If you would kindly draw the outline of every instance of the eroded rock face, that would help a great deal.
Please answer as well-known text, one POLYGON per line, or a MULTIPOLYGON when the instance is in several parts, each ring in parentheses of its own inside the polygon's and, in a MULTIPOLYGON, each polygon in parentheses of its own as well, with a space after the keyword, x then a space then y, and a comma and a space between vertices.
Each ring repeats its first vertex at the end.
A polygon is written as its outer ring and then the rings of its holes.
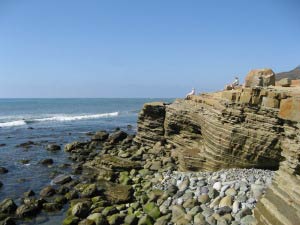
POLYGON ((159 141, 163 140, 164 134, 164 130, 165 108, 165 104, 161 102, 155 102, 151 103, 146 103, 143 108, 139 115, 138 122, 138 129, 137 134, 135 138, 135 141, 140 144, 145 144, 151 146, 152 146, 159 141))
MULTIPOLYGON (((207 170, 212 171, 225 168, 236 167, 248 168, 252 167, 273 169, 277 170, 272 186, 267 190, 266 194, 261 197, 260 187, 253 187, 257 199, 261 198, 254 213, 258 224, 270 224, 289 225, 298 224, 300 220, 300 112, 300 89, 284 87, 260 87, 250 80, 258 73, 254 71, 249 76, 248 85, 252 87, 195 96, 191 96, 186 100, 177 100, 170 105, 156 104, 146 104, 145 107, 164 107, 165 116, 161 115, 157 121, 155 117, 147 116, 147 110, 143 109, 139 119, 139 127, 136 142, 152 145, 152 140, 158 140, 158 136, 163 133, 166 142, 175 146, 181 170, 207 170), (150 131, 150 138, 145 135, 150 131)), ((267 77, 267 85, 273 85, 273 71, 266 70, 258 75, 267 77)))
POLYGON ((272 86, 276 85, 275 84, 275 73, 270 69, 258 69, 254 70, 251 70, 248 74, 245 79, 245 87, 252 87, 261 86, 265 87, 273 85, 272 86))
MULTIPOLYGON (((282 148, 282 155, 285 159, 280 165, 279 169, 276 173, 271 187, 267 191, 267 192, 257 205, 257 207, 254 212, 255 216, 258 221, 258 224, 269 224, 288 225, 299 224, 300 218, 300 176, 300 128, 299 117, 298 122, 286 121, 284 128, 284 137, 281 144, 282 148)), ((292 120, 296 120, 292 113, 290 114, 292 120)))

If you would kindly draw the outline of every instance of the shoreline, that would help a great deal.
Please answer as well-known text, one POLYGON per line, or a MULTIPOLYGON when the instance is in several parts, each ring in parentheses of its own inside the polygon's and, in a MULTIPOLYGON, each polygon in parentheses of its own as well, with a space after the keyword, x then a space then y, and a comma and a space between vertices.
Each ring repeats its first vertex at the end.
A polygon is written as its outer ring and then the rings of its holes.
POLYGON ((51 180, 54 185, 45 187, 35 197, 26 192, 21 205, 16 206, 11 200, 5 200, 5 204, 0 203, 0 209, 4 207, 9 208, 11 213, 15 211, 15 216, 10 215, 3 224, 13 224, 14 219, 17 224, 22 224, 23 218, 34 218, 33 225, 43 221, 43 216, 51 217, 51 213, 63 212, 66 216, 62 224, 163 224, 171 223, 184 224, 191 223, 198 224, 208 219, 214 223, 222 218, 227 221, 242 220, 245 216, 246 220, 254 220, 251 212, 257 200, 251 191, 251 185, 258 185, 258 195, 262 194, 270 182, 264 182, 274 173, 263 170, 245 169, 228 170, 231 175, 244 176, 245 180, 241 187, 237 187, 237 178, 232 185, 224 176, 228 171, 210 172, 178 172, 178 159, 170 154, 175 146, 158 141, 153 148, 142 146, 134 142, 134 135, 129 135, 123 131, 117 131, 110 133, 101 131, 93 135, 89 141, 83 142, 76 141, 66 145, 64 149, 73 161, 72 166, 73 172, 77 176, 61 175, 51 180), (235 203, 234 198, 240 198, 248 192, 247 199, 240 199, 239 203, 235 203), (260 174, 258 178, 253 177, 251 181, 247 180, 248 176, 255 173, 260 174), (229 208, 234 206, 234 214, 229 208), (240 188, 245 192, 239 193, 240 188), (198 190, 194 189, 196 183, 198 190), (203 217, 203 212, 208 218, 203 217), (231 204, 228 195, 232 199, 231 204))

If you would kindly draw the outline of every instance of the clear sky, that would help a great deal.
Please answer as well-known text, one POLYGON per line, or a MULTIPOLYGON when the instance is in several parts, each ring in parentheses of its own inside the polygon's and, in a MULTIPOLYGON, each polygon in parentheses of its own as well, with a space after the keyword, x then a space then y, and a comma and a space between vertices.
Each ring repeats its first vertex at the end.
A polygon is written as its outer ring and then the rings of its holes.
POLYGON ((249 70, 255 68, 270 67, 276 72, 291 70, 300 64, 300 0, 294 0, 179 0, 47 0, 0 0, 0 97, 148 97, 177 97, 185 95, 193 86, 199 92, 218 90, 238 75, 242 81, 249 70))

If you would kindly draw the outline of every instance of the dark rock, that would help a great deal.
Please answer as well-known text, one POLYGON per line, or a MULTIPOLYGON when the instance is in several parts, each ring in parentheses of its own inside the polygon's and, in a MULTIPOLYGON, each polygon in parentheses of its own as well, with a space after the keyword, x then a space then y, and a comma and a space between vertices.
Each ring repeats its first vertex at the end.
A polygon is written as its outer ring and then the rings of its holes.
POLYGON ((14 213, 17 208, 17 207, 13 200, 9 198, 5 199, 0 203, 0 212, 3 213, 10 214, 14 213))
POLYGON ((73 190, 69 191, 69 192, 65 194, 65 196, 68 200, 72 200, 78 198, 79 196, 78 192, 76 190, 73 190))
POLYGON ((38 206, 36 205, 38 204, 24 204, 20 206, 19 206, 16 211, 16 215, 21 218, 29 217, 33 217, 33 216, 37 215, 37 214, 40 210, 38 206))
POLYGON ((72 211, 71 210, 72 215, 80 218, 85 218, 87 217, 89 213, 90 205, 88 202, 81 202, 77 203, 77 204, 73 206, 72 211))
POLYGON ((16 146, 16 147, 29 148, 33 146, 34 145, 36 145, 36 143, 32 141, 29 141, 22 143, 16 146))
POLYGON ((64 195, 70 191, 70 188, 65 186, 60 186, 57 190, 57 192, 55 193, 59 194, 63 194, 64 195))
POLYGON ((45 165, 52 165, 54 163, 53 159, 49 158, 45 159, 44 159, 39 162, 40 164, 45 165))
POLYGON ((40 191, 40 196, 45 197, 49 197, 53 196, 56 192, 54 188, 52 186, 48 186, 44 188, 40 191))
POLYGON ((85 147, 84 146, 87 144, 85 143, 76 141, 65 145, 64 150, 67 152, 71 152, 77 149, 81 149, 85 147))
POLYGON ((91 140, 94 141, 106 141, 108 139, 109 135, 109 133, 105 131, 98 131, 100 132, 96 132, 96 134, 92 136, 91 140))
POLYGON ((109 141, 111 144, 115 144, 122 141, 123 140, 127 137, 127 133, 123 131, 119 130, 121 131, 117 131, 113 133, 109 136, 109 141))
POLYGON ((8 169, 7 169, 4 167, 0 167, 0 174, 3 174, 8 173, 8 169))
POLYGON ((98 190, 96 184, 91 184, 88 186, 82 191, 81 196, 85 198, 86 197, 94 197, 98 192, 98 190))
POLYGON ((217 213, 222 216, 226 214, 231 213, 232 210, 231 207, 227 206, 223 207, 222 207, 217 210, 217 213))
POLYGON ((64 196, 57 196, 54 200, 55 203, 62 205, 66 203, 67 203, 67 198, 64 196))
POLYGON ((51 181, 55 184, 60 184, 60 185, 70 182, 72 180, 71 176, 67 175, 60 175, 56 177, 51 181))
POLYGON ((80 225, 95 225, 95 222, 91 220, 85 219, 81 221, 77 224, 80 225))
POLYGON ((3 147, 7 145, 3 143, 2 143, 1 142, 0 147, 3 147))
POLYGON ((31 161, 28 159, 23 159, 18 161, 23 164, 27 164, 31 161))
POLYGON ((28 190, 30 191, 24 192, 23 196, 24 194, 24 197, 31 197, 35 195, 35 192, 32 190, 28 190))
POLYGON ((46 150, 51 151, 56 151, 61 150, 61 147, 58 145, 54 144, 50 144, 46 146, 46 150))
POLYGON ((16 225, 15 221, 10 217, 7 217, 6 219, 1 222, 0 223, 2 225, 16 225))
POLYGON ((69 216, 67 217, 66 217, 63 221, 62 225, 78 225, 78 224, 80 220, 78 217, 73 216, 69 216))
POLYGON ((0 189, 3 185, 3 184, 0 180, 0 189))
POLYGON ((123 185, 117 184, 104 180, 100 180, 97 184, 98 188, 104 190, 104 194, 107 200, 113 204, 119 204, 127 202, 132 198, 132 187, 129 185, 123 185))
POLYGON ((44 203, 43 205, 43 209, 46 211, 51 212, 58 211, 62 208, 60 204, 56 203, 44 203))

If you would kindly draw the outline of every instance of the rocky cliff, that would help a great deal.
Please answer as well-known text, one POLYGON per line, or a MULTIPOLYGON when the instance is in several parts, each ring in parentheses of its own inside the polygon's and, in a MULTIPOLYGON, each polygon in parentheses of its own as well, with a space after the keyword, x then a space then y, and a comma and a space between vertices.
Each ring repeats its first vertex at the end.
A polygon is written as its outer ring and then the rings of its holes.
POLYGON ((146 104, 140 115, 138 123, 138 131, 135 141, 140 144, 153 146, 155 142, 163 140, 175 146, 176 150, 173 154, 177 154, 179 161, 179 168, 184 171, 214 171, 219 169, 236 167, 245 168, 265 168, 277 170, 273 184, 259 203, 255 211, 255 215, 259 224, 298 224, 300 220, 300 193, 299 189, 300 181, 299 175, 300 171, 300 89, 296 88, 272 87, 250 87, 229 91, 224 91, 196 96, 192 96, 185 100, 179 99, 170 105, 158 104, 146 104))

